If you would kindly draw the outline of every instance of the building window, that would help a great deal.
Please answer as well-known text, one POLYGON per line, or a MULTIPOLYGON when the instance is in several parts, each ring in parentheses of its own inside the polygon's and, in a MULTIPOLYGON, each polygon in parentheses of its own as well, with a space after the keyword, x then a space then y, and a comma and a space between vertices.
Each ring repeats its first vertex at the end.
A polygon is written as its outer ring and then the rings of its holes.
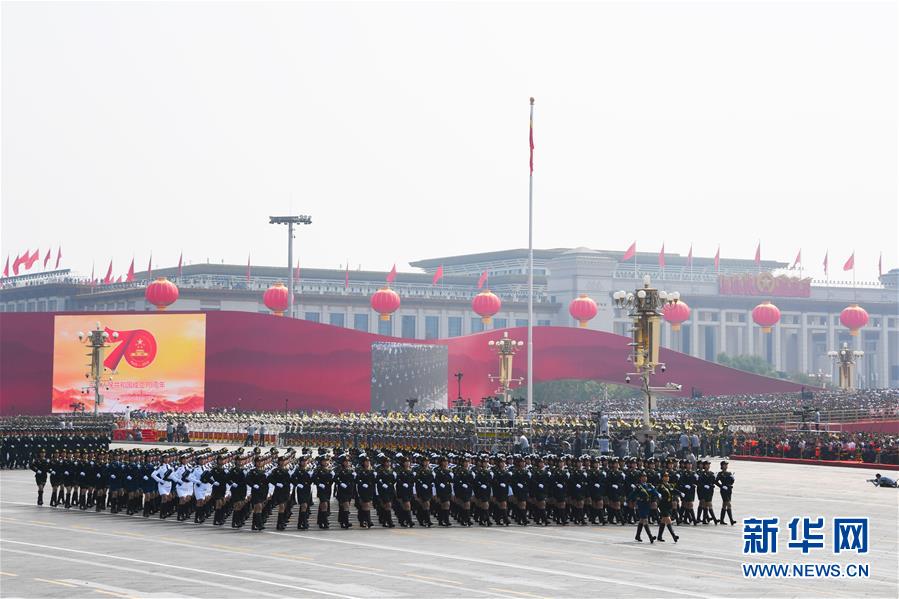
POLYGON ((493 321, 494 325, 493 329, 500 329, 508 327, 508 320, 505 318, 494 318, 493 321))
POLYGON ((439 338, 439 316, 425 316, 425 339, 435 339, 439 338))
POLYGON ((28 302, 27 303, 27 307, 26 311, 29 312, 34 312, 36 308, 36 304, 34 301, 30 301, 28 302))
POLYGON ((454 316, 450 316, 448 319, 448 337, 457 337, 462 335, 462 317, 454 316))
POLYGON ((38 306, 37 311, 42 312, 46 312, 46 300, 39 300, 38 302, 38 306))
POLYGON ((551 321, 549 320, 537 320, 537 326, 551 326, 551 321))
POLYGON ((386 336, 392 336, 392 328, 393 320, 382 320, 378 319, 378 334, 386 336))
POLYGON ((403 315, 401 318, 401 335, 403 338, 414 339, 416 336, 416 317, 413 315, 403 315))
POLYGON ((480 317, 472 317, 471 320, 471 332, 474 333, 482 332, 484 329, 484 325, 480 317))
POLYGON ((369 331, 369 314, 354 314, 354 325, 353 327, 355 330, 367 332, 369 331))
POLYGON ((305 319, 309 321, 319 323, 320 321, 320 313, 318 312, 307 311, 305 314, 305 319))
POLYGON ((528 320, 526 319, 515 319, 515 326, 518 327, 526 327, 528 324, 528 320))
POLYGON ((329 324, 340 327, 345 327, 345 315, 342 313, 329 313, 329 324))

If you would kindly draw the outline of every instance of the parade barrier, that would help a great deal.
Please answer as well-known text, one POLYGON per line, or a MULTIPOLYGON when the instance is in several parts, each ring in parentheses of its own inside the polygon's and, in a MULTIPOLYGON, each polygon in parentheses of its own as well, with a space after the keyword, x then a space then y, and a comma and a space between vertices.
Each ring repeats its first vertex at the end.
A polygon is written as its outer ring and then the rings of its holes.
POLYGON ((785 458, 758 456, 730 455, 730 459, 736 461, 748 461, 774 463, 829 466, 870 469, 875 470, 882 470, 899 471, 899 464, 892 464, 870 463, 853 461, 821 460, 790 458, 785 458))

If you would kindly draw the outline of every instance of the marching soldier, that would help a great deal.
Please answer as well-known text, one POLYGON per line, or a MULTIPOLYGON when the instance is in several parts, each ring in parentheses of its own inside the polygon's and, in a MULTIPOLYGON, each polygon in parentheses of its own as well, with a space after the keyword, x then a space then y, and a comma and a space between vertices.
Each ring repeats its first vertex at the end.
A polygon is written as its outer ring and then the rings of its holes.
POLYGON ((699 473, 699 483, 698 487, 699 509, 701 512, 701 518, 697 515, 703 524, 708 524, 711 519, 716 525, 719 523, 715 516, 712 505, 713 498, 716 480, 715 474, 710 471, 710 463, 707 459, 702 462, 702 469, 699 473))
POLYGON ((453 473, 449 470, 447 457, 442 455, 438 459, 438 466, 434 471, 434 475, 436 495, 436 499, 439 506, 438 523, 440 526, 447 527, 451 526, 450 519, 450 508, 453 492, 453 473))
POLYGON ((373 525, 371 518, 371 512, 375 499, 375 494, 377 486, 376 474, 372 468, 370 458, 365 454, 361 454, 359 458, 361 462, 360 468, 355 478, 355 491, 358 502, 358 511, 357 518, 361 528, 371 529, 373 525))
POLYGON ((267 475, 264 469, 265 459, 258 455, 254 460, 255 468, 248 473, 246 477, 246 483, 250 488, 250 504, 252 508, 253 519, 251 529, 260 531, 265 529, 262 511, 265 504, 268 498, 268 487, 269 483, 267 475))
POLYGON ((355 497, 355 473, 350 464, 351 460, 348 454, 342 454, 338 459, 338 467, 334 472, 335 493, 339 508, 338 519, 341 528, 346 529, 352 528, 353 524, 349 521, 350 511, 350 505, 355 497))
POLYGON ((474 491, 475 484, 475 478, 471 468, 471 464, 469 456, 465 453, 462 457, 458 467, 453 470, 453 491, 454 497, 458 510, 458 520, 461 525, 469 527, 473 524, 471 517, 471 502, 474 491))
POLYGON ((329 456, 326 454, 319 457, 319 464, 313 475, 313 482, 316 487, 316 491, 319 503, 318 508, 318 525, 320 529, 329 529, 330 503, 334 481, 334 475, 330 468, 329 456))
POLYGON ((667 472, 663 472, 661 476, 661 480, 657 489, 658 493, 659 525, 657 540, 664 543, 663 535, 666 526, 676 544, 679 539, 672 528, 671 521, 671 516, 674 496, 676 496, 676 491, 670 483, 670 476, 667 472))
POLYGON ((511 484, 513 504, 513 511, 516 523, 520 525, 525 526, 529 524, 527 509, 528 501, 530 494, 530 474, 525 467, 525 459, 520 455, 516 454, 513 458, 513 469, 511 473, 511 484))
POLYGON ((278 517, 276 525, 276 530, 285 530, 290 514, 287 510, 287 505, 291 495, 291 476, 287 469, 287 466, 290 459, 289 455, 278 456, 277 465, 268 476, 267 482, 275 487, 272 496, 272 504, 277 506, 278 517))
POLYGON ((638 483, 632 491, 629 497, 636 506, 637 529, 635 540, 642 543, 641 532, 645 528, 651 544, 656 540, 652 534, 648 522, 651 504, 657 496, 657 491, 647 481, 647 477, 644 472, 639 475, 638 483))
POLYGON ((44 487, 46 483, 50 469, 50 463, 46 458, 44 450, 40 450, 36 458, 30 463, 30 469, 35 473, 35 480, 37 487, 37 505, 43 505, 43 499, 44 487))
POLYGON ((308 530, 308 512, 312 502, 312 490, 313 484, 311 475, 307 468, 307 456, 303 454, 298 457, 296 467, 291 476, 291 482, 294 487, 295 499, 298 511, 297 530, 308 530))
POLYGON ((415 475, 415 493, 417 504, 417 508, 416 512, 419 525, 430 528, 433 524, 430 518, 430 503, 433 495, 434 475, 430 467, 430 459, 427 454, 421 455, 421 463, 415 475))
POLYGON ((721 471, 717 474, 715 484, 718 486, 722 501, 722 505, 719 519, 722 524, 724 523, 724 514, 727 513, 731 525, 735 525, 731 510, 731 502, 734 480, 734 475, 728 469, 728 461, 721 461, 720 464, 721 471))

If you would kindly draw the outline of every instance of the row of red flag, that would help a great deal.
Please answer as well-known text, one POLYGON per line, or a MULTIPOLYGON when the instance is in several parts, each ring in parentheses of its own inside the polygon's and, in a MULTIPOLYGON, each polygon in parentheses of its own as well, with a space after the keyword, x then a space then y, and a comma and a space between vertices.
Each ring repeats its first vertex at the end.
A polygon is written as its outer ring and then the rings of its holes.
MULTIPOLYGON (((32 269, 38 261, 40 257, 40 250, 35 250, 31 252, 27 250, 23 254, 19 255, 11 262, 11 258, 8 254, 3 271, 3 277, 9 277, 11 271, 13 276, 18 276, 20 270, 26 272, 32 269)), ((48 248, 43 261, 43 269, 47 270, 49 264, 52 256, 52 248, 48 248)), ((61 251, 61 247, 58 247, 54 270, 59 268, 62 256, 61 251)))
MULTIPOLYGON (((621 261, 636 260, 636 240, 627 249, 621 259, 621 261)), ((845 262, 843 266, 844 271, 854 270, 855 266, 855 257, 853 252, 845 262)), ((664 268, 666 264, 665 255, 665 245, 663 243, 658 256, 658 263, 660 268, 664 268)), ((802 252, 800 248, 790 269, 802 268, 802 252)), ((829 251, 826 251, 823 263, 825 276, 829 275, 829 251)), ((720 246, 719 246, 714 257, 714 264, 716 272, 719 272, 720 262, 720 246)), ((761 266, 761 247, 759 243, 756 250, 754 261, 757 265, 761 266)), ((692 269, 693 261, 693 249, 691 244, 687 257, 687 267, 692 269)), ((878 260, 878 275, 882 276, 883 272, 882 267, 882 252, 878 260)))

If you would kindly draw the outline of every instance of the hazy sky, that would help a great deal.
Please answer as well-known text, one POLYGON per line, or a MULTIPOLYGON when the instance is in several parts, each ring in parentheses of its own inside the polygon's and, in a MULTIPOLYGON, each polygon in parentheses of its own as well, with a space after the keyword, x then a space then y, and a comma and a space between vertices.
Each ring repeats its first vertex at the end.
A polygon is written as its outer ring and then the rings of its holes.
POLYGON ((182 248, 187 260, 245 263, 249 251, 258 265, 286 263, 285 228, 267 225, 268 214, 311 213, 314 225, 301 229, 296 246, 306 267, 387 268, 420 258, 527 246, 528 96, 535 95, 535 246, 624 249, 636 238, 640 251, 667 251, 711 256, 720 242, 723 257, 751 258, 760 238, 763 258, 792 261, 801 246, 807 272, 821 277, 824 252, 829 247, 832 279, 855 248, 859 280, 874 279, 880 250, 886 270, 899 265, 897 187, 897 10, 895 2, 497 3, 4 3, 2 9, 2 261, 28 248, 62 245, 65 264, 85 274, 114 258, 116 275, 125 271, 133 254, 142 270, 151 251, 156 265, 174 265, 182 248))

